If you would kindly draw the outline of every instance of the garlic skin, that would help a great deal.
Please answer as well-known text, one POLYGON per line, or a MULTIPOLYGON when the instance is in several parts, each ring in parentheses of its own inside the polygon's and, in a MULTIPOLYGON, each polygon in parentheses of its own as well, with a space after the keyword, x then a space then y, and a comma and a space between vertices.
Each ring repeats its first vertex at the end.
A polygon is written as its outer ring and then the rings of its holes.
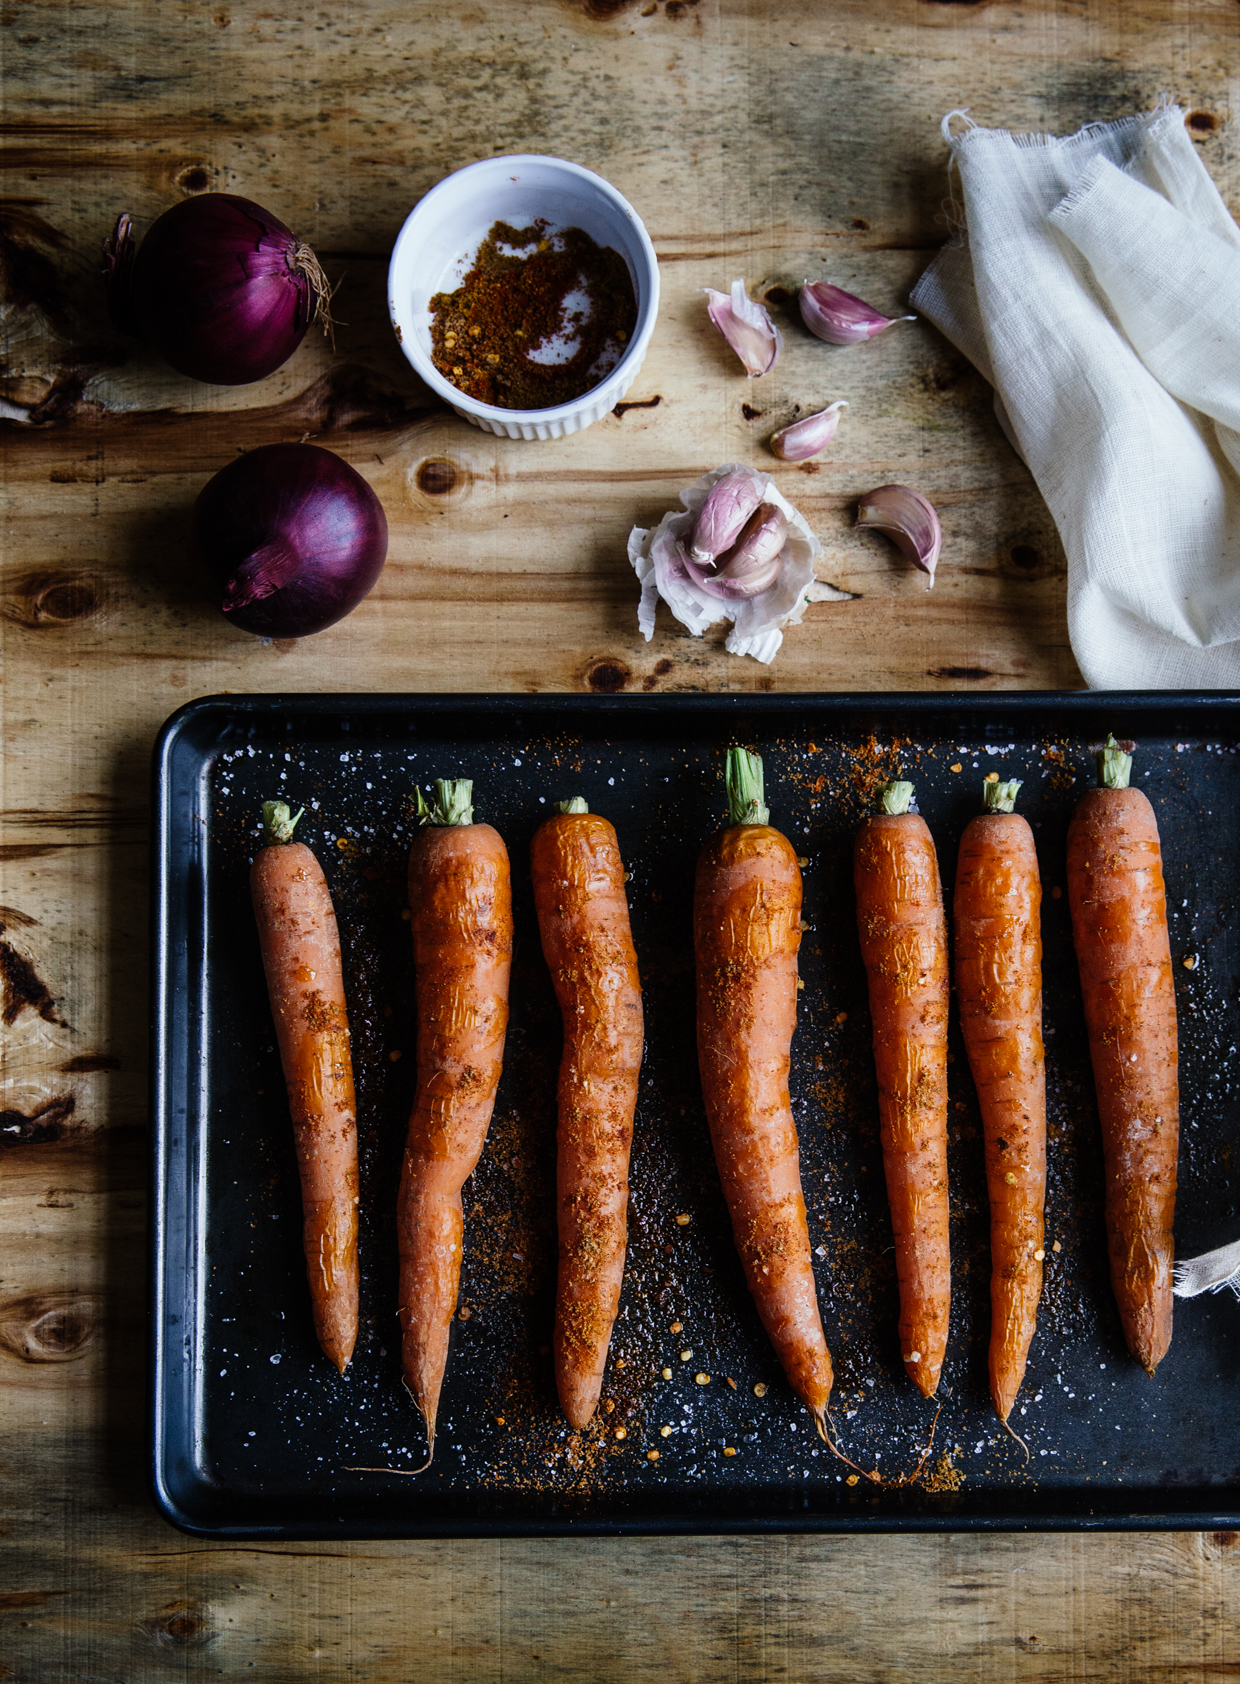
POLYGON ((837 432, 842 408, 848 406, 848 400, 837 400, 825 409, 804 417, 775 433, 769 441, 769 448, 780 460, 795 463, 807 460, 820 453, 831 441, 837 432))
POLYGON ((935 509, 922 494, 904 485, 890 484, 879 487, 862 500, 858 512, 856 524, 883 533, 892 539, 907 558, 918 568, 930 576, 926 589, 932 588, 942 540, 941 524, 935 509))
POLYGON ((708 313, 711 320, 743 363, 749 378, 761 376, 772 369, 783 347, 783 339, 765 307, 748 296, 743 279, 732 282, 730 295, 708 288, 703 289, 708 297, 708 313))
MULTIPOLYGON (((770 475, 732 462, 710 472, 680 492, 681 508, 668 511, 655 529, 631 528, 627 553, 641 587, 638 615, 639 628, 648 642, 655 635, 657 606, 662 600, 677 620, 695 637, 722 618, 732 622, 724 647, 732 654, 751 656, 764 663, 772 662, 782 643, 784 626, 798 623, 810 601, 847 600, 851 594, 815 579, 814 568, 824 551, 805 519, 780 493, 770 475), (757 504, 773 504, 787 520, 787 533, 774 582, 756 596, 725 598, 697 583, 703 574, 689 560, 686 540, 707 497, 715 485, 732 474, 748 475, 754 483, 757 504)), ((712 572, 711 582, 720 582, 712 572)))
POLYGON ((913 315, 890 318, 877 311, 862 299, 828 283, 805 281, 799 296, 800 311, 804 325, 818 338, 835 345, 850 345, 875 337, 896 322, 916 319, 913 315))
POLYGON ((717 572, 706 576, 690 559, 686 563, 687 570, 701 590, 722 600, 740 601, 760 595, 773 585, 779 576, 788 533, 788 521, 781 508, 771 502, 761 502, 751 515, 734 546, 717 559, 717 572))
POLYGON ((697 516, 689 542, 688 558, 699 567, 708 567, 736 542, 750 517, 762 501, 762 491, 750 470, 738 470, 727 474, 711 488, 697 516))

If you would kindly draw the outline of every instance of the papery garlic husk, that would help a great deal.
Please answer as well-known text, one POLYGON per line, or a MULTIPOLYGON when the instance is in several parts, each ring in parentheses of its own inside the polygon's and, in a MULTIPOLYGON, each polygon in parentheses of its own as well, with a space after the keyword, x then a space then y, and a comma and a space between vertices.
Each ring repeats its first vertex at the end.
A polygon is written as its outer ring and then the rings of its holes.
POLYGON ((805 461, 818 454, 830 443, 838 429, 841 408, 848 406, 848 400, 837 400, 825 409, 804 417, 775 433, 769 441, 769 447, 776 456, 785 461, 794 462, 805 461))
POLYGON ((749 297, 743 279, 732 282, 730 295, 708 288, 703 289, 708 297, 708 313, 713 324, 718 328, 744 365, 748 376, 754 378, 770 372, 783 348, 783 339, 765 307, 749 297))
POLYGON ((891 538, 914 565, 929 575, 928 589, 932 587, 942 539, 941 523, 935 509, 922 494, 904 485, 890 484, 880 487, 863 498, 858 511, 857 525, 882 532, 891 538))
POLYGON ((752 471, 743 469, 728 474, 712 487, 698 513, 689 542, 688 551, 691 561, 701 567, 709 566, 736 542, 749 519, 762 500, 761 489, 752 471))
POLYGON ((803 516, 781 495, 771 476, 733 462, 714 470, 680 492, 681 509, 668 511, 655 529, 632 528, 628 541, 628 556, 641 584, 638 624, 648 642, 655 634, 657 605, 661 599, 693 636, 701 636, 709 626, 724 618, 733 622, 724 646, 731 654, 748 655, 768 664, 781 647, 784 626, 798 623, 810 601, 845 600, 851 595, 815 578, 814 568, 824 551, 803 516), (759 503, 775 504, 787 520, 787 535, 774 582, 758 595, 742 599, 726 599, 697 583, 703 576, 689 559, 686 542, 711 488, 731 474, 751 476, 759 503))
POLYGON ((788 531, 788 521, 781 508, 770 502, 763 502, 754 511, 733 547, 718 558, 716 572, 708 575, 699 570, 690 558, 686 565, 690 575, 702 590, 722 600, 743 600, 760 595, 772 586, 779 577, 788 531))
POLYGON ((849 345, 873 338, 898 321, 916 319, 911 315, 893 318, 885 316, 860 298, 828 283, 806 281, 801 289, 799 300, 802 319, 809 331, 824 341, 839 345, 849 345))

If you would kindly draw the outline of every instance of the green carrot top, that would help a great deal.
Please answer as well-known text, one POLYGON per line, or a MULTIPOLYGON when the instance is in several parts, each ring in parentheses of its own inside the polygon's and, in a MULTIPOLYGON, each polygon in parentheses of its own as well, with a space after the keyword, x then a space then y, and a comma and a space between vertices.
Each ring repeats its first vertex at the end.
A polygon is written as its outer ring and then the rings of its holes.
POLYGON ((765 825, 769 823, 769 809, 764 802, 763 765, 761 757, 741 747, 735 746, 728 749, 726 763, 726 779, 729 807, 729 820, 732 825, 752 824, 765 825))
POLYGON ((1093 747, 1098 766, 1099 783, 1102 787, 1114 789, 1128 788, 1129 784, 1133 752, 1137 745, 1133 742, 1117 741, 1109 732, 1105 743, 1093 747))
POLYGON ((914 789, 912 781, 893 780, 886 783, 879 792, 880 801, 883 813, 895 816, 909 813, 914 789))
POLYGON ((984 781, 983 792, 983 806, 985 812, 1010 813, 1014 811, 1017 794, 1022 785, 1022 780, 1001 781, 996 774, 992 774, 984 781))
POLYGON ((457 826, 473 824, 472 780, 435 779, 435 795, 428 804, 420 789, 416 792, 416 813, 420 825, 457 826))
POLYGON ((294 828, 305 811, 304 807, 299 810, 296 815, 290 816, 290 807, 285 801, 267 801, 262 804, 262 819, 267 846, 288 843, 293 839, 294 828))

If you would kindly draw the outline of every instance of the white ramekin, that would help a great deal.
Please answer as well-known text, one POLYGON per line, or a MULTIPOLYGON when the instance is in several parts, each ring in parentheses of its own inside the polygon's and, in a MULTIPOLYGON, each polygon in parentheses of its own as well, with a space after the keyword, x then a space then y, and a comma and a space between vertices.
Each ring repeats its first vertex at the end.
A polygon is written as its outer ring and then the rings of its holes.
POLYGON ((454 172, 430 190, 409 214, 393 247, 388 276, 389 314, 401 348, 418 375, 463 418, 486 431, 516 439, 558 438, 584 429, 610 411, 627 394, 642 364, 656 322, 660 278, 654 249, 640 218, 619 192, 595 173, 572 162, 540 155, 507 155, 477 162, 454 172), (599 244, 619 250, 629 269, 637 299, 637 327, 627 352, 602 383, 569 404, 537 410, 512 410, 480 403, 460 391, 440 374, 431 360, 429 299, 437 292, 455 290, 465 266, 496 221, 522 226, 543 217, 554 227, 579 227, 599 244))

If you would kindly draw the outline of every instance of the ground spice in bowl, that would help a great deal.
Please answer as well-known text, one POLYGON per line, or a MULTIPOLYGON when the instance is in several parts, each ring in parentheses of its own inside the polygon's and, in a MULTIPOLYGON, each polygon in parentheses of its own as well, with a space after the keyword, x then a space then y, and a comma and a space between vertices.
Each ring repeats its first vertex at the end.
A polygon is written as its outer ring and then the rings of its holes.
POLYGON ((622 358, 636 328, 637 300, 626 262, 616 249, 600 246, 583 230, 573 227, 553 231, 545 218, 519 229, 496 221, 480 246, 472 266, 455 291, 436 293, 430 301, 433 366, 461 392, 481 403, 512 410, 540 410, 571 403, 598 385, 622 358))

